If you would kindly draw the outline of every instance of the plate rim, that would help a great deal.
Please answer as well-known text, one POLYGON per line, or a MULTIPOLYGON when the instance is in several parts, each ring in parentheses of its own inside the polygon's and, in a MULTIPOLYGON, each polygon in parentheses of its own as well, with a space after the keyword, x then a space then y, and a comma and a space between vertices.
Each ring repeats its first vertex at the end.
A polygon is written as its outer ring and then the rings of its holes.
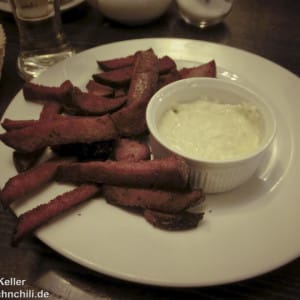
MULTIPOLYGON (((230 280, 229 281, 225 280, 221 282, 202 285, 198 283, 194 282, 190 284, 185 283, 181 284, 178 282, 173 284, 167 281, 162 283, 162 281, 158 282, 146 280, 142 280, 128 274, 116 274, 116 272, 111 272, 100 270, 88 262, 83 263, 83 262, 77 259, 76 255, 63 250, 59 250, 54 246, 53 246, 51 241, 46 238, 41 234, 38 231, 37 234, 40 240, 59 253, 77 263, 101 273, 121 279, 133 282, 140 283, 144 283, 152 285, 160 286, 179 287, 191 287, 208 286, 231 283, 234 282, 251 278, 260 275, 278 268, 284 265, 297 258, 294 256, 287 258, 278 265, 274 266, 274 267, 256 274, 254 275, 242 277, 235 280, 234 281, 230 280)), ((262 59, 267 62, 272 64, 276 68, 280 68, 281 72, 287 72, 298 80, 299 78, 293 73, 281 66, 265 58, 245 50, 240 49, 236 48, 226 45, 222 45, 210 42, 187 39, 161 38, 148 38, 144 39, 135 39, 123 41, 119 41, 115 42, 94 47, 86 50, 77 55, 86 55, 88 51, 93 51, 98 48, 106 46, 107 47, 115 46, 120 43, 129 42, 129 43, 144 42, 151 44, 151 41, 156 40, 175 40, 183 42, 198 42, 215 46, 223 48, 225 47, 229 48, 234 51, 244 52, 246 55, 250 55, 257 58, 262 59)), ((41 78, 36 79, 37 82, 42 82, 44 77, 47 76, 47 70, 41 78)), ((6 115, 6 111, 3 115, 3 119, 6 115)), ((74 59, 75 56, 67 60, 74 59)), ((10 108, 8 106, 7 110, 10 108)))

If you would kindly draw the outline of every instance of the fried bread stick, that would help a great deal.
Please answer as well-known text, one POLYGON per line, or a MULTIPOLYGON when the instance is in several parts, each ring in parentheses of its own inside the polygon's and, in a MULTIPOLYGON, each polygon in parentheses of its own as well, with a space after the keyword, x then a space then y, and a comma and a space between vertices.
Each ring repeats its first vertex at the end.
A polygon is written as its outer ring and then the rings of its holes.
MULTIPOLYGON (((103 185, 103 194, 107 202, 113 205, 124 207, 132 207, 144 210, 143 215, 147 221, 156 227, 169 230, 184 230, 196 227, 198 223, 203 216, 203 214, 193 214, 183 211, 190 207, 203 201, 205 197, 202 190, 167 191, 156 189, 146 189, 130 188, 108 185, 103 185)), ((147 154, 149 150, 148 146, 135 140, 125 139, 120 139, 115 149, 115 158, 118 160, 137 161, 151 159, 147 154)))
POLYGON ((156 189, 146 189, 130 188, 115 186, 109 186, 103 185, 103 193, 108 202, 115 205, 119 206, 132 207, 136 207, 158 211, 168 213, 177 213, 181 212, 197 203, 200 203, 204 198, 202 191, 198 190, 191 191, 187 190, 181 191, 168 191, 156 189))
POLYGON ((20 215, 19 219, 13 239, 13 244, 17 244, 24 236, 30 233, 42 225, 48 222, 53 218, 58 215, 83 202, 91 198, 101 191, 101 187, 95 185, 89 184, 84 184, 70 191, 58 196, 46 204, 42 204, 20 215))
MULTIPOLYGON (((106 65, 105 67, 106 71, 99 73, 93 75, 93 78, 96 82, 114 87, 125 87, 129 85, 133 77, 134 71, 134 65, 138 56, 139 56, 142 51, 138 51, 133 57, 131 64, 127 64, 127 59, 123 61, 123 60, 116 61, 115 67, 112 66, 114 62, 109 60, 108 63, 102 62, 101 64, 103 68, 106 65), (106 67, 109 63, 110 71, 106 67), (124 65, 121 64, 124 62, 124 65)), ((158 59, 158 70, 159 74, 164 74, 177 67, 173 59, 168 56, 163 57, 158 59)), ((149 52, 153 50, 150 49, 142 52, 149 52)), ((99 62, 98 63, 100 66, 99 62)))
POLYGON ((149 160, 151 155, 150 149, 149 148, 147 144, 133 139, 121 138, 117 140, 116 141, 114 149, 114 159, 118 161, 132 161, 149 160))
POLYGON ((179 70, 179 73, 182 78, 201 77, 216 77, 217 73, 216 66, 216 64, 214 60, 213 60, 195 67, 187 68, 181 68, 183 69, 179 70))
POLYGON ((58 115, 61 110, 61 105, 57 103, 53 102, 46 102, 43 106, 42 111, 41 111, 39 120, 32 119, 28 120, 15 120, 7 118, 5 118, 1 124, 3 128, 7 131, 15 130, 16 129, 20 129, 30 125, 34 125, 36 123, 40 120, 50 120, 54 118, 58 115))
POLYGON ((62 103, 69 97, 70 97, 73 87, 73 85, 70 80, 65 80, 59 87, 53 86, 47 86, 30 82, 26 82, 23 87, 23 95, 25 99, 25 100, 37 102, 53 101, 55 102, 62 103))
POLYGON ((29 195, 36 191, 48 183, 52 181, 55 176, 56 171, 58 166, 63 164, 70 163, 70 160, 49 160, 31 169, 16 175, 8 180, 0 193, 0 198, 4 207, 8 207, 11 203, 29 195))
MULTIPOLYGON (((13 156, 14 164, 18 172, 22 172, 27 170, 34 166, 40 158, 44 152, 45 148, 42 148, 35 151, 26 153, 17 151, 13 151, 13 156)), ((61 109, 61 105, 56 102, 45 102, 45 103, 40 114, 40 120, 50 120, 59 115, 61 109)), ((6 124, 6 130, 20 129, 29 125, 33 125, 36 121, 26 120, 25 121, 19 120, 13 120, 5 119, 2 125, 6 124)))
POLYGON ((120 97, 114 98, 107 98, 103 96, 99 96, 81 91, 78 87, 74 87, 70 100, 65 106, 66 110, 75 113, 89 115, 102 115, 116 110, 126 103, 127 99, 127 96, 120 97))
POLYGON ((97 141, 103 141, 116 139, 118 137, 118 133, 111 119, 107 114, 98 118, 60 118, 49 121, 38 121, 34 124, 18 130, 13 130, 0 135, 0 139, 9 146, 21 152, 31 152, 48 146, 52 146, 62 144, 66 144, 79 142, 86 143, 97 141))
POLYGON ((84 183, 100 183, 112 185, 127 186, 143 188, 182 189, 187 187, 189 175, 189 168, 184 160, 176 156, 172 156, 167 158, 145 161, 130 162, 130 161, 98 161, 78 163, 72 163, 65 166, 60 166, 57 171, 56 179, 63 182, 84 183))
POLYGON ((86 88, 89 93, 92 94, 100 96, 110 97, 113 96, 114 92, 114 88, 113 90, 110 86, 100 84, 93 80, 89 80, 87 84, 86 83, 86 88))
POLYGON ((111 115, 112 118, 121 136, 136 136, 145 132, 147 128, 145 117, 145 113, 148 102, 157 89, 158 85, 158 59, 152 50, 141 51, 136 54, 136 59, 133 74, 128 93, 128 97, 127 104, 122 108, 111 115))
POLYGON ((158 228, 170 231, 187 230, 197 227, 198 223, 203 217, 205 213, 192 213, 185 211, 176 214, 164 213, 157 211, 150 210, 146 209, 143 213, 146 220, 154 226, 158 228))

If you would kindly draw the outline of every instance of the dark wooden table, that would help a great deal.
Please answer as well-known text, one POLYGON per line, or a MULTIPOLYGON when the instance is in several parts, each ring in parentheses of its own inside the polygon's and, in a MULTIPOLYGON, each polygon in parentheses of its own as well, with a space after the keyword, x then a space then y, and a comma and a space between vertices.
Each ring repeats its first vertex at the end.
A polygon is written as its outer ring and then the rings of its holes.
MULTIPOLYGON (((173 299, 181 298, 192 299, 300 299, 300 262, 299 258, 275 271, 250 280, 222 286, 203 288, 175 289, 153 287, 130 283, 92 272, 57 254, 34 237, 28 238, 17 247, 11 247, 10 241, 16 222, 15 218, 9 211, 5 211, 0 207, 0 278, 6 278, 15 277, 26 281, 21 290, 49 291, 50 295, 44 299, 173 299)), ((185 24, 179 19, 174 6, 161 18, 152 24, 138 27, 126 27, 107 20, 85 3, 63 13, 63 24, 66 34, 77 51, 116 41, 138 38, 155 37, 176 37, 203 40, 231 46, 249 51, 264 57, 284 67, 299 76, 300 72, 300 37, 299 33, 300 23, 300 1, 296 0, 236 0, 233 10, 224 23, 208 30, 202 31, 185 24)), ((0 21, 3 25, 7 36, 7 43, 5 60, 0 87, 0 118, 16 93, 21 89, 24 82, 17 76, 16 61, 18 53, 18 31, 11 14, 0 11, 0 21)), ((8 286, 9 291, 18 291, 21 287, 15 286, 8 286)), ((0 292, 5 287, 0 286, 0 292)))

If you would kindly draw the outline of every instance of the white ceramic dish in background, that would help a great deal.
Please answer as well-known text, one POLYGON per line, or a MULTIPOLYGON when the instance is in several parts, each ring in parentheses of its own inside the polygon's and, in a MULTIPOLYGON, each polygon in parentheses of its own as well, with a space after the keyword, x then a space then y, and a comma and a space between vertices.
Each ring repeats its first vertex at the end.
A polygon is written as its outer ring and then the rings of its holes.
POLYGON ((163 157, 174 153, 184 158, 191 167, 190 184, 193 188, 201 188, 207 193, 217 193, 232 190, 248 180, 254 173, 272 142, 275 136, 276 128, 276 121, 271 108, 263 98, 249 89, 233 82, 212 78, 189 78, 172 83, 159 90, 151 99, 147 107, 146 116, 147 123, 150 133, 150 141, 151 147, 154 157, 163 157), (256 107, 262 118, 263 123, 261 127, 262 136, 260 144, 256 151, 244 157, 230 160, 217 160, 197 159, 186 153, 176 151, 169 146, 166 140, 159 131, 158 125, 165 113, 173 108, 176 104, 192 102, 200 99, 204 97, 211 99, 216 99, 219 103, 234 104, 244 104, 256 107))
POLYGON ((90 4, 98 9, 105 16, 115 21, 128 25, 139 25, 148 23, 164 14, 170 5, 172 0, 113 0, 87 0, 90 4))
MULTIPOLYGON (((61 6, 61 10, 64 11, 65 11, 74 7, 85 1, 83 0, 71 0, 69 1, 62 1, 61 6)), ((9 3, 9 0, 3 0, 1 1, 0 2, 0 11, 4 11, 7 12, 12 13, 11 7, 9 3)))
MULTIPOLYGON (((84 88, 91 75, 98 71, 97 60, 127 56, 138 50, 145 50, 152 47, 159 57, 169 55, 174 59, 179 67, 194 66, 215 58, 219 77, 249 86, 267 97, 275 110, 278 125, 276 138, 265 162, 248 182, 239 188, 226 193, 208 195, 204 204, 205 217, 199 228, 186 232, 167 232, 153 228, 141 217, 108 204, 100 198, 84 203, 35 232, 38 238, 57 252, 82 265, 100 273, 135 282, 161 286, 185 287, 198 286, 208 286, 233 282, 256 276, 275 269, 297 258, 300 254, 299 218, 300 204, 299 198, 300 148, 299 96, 300 90, 299 78, 290 72, 274 63, 256 55, 235 48, 208 42, 183 39, 154 38, 123 41, 100 46, 80 53, 52 67, 34 81, 38 83, 56 86, 68 78, 77 86, 84 88)), ((12 207, 16 215, 43 203, 72 188, 72 186, 54 183, 27 200, 12 207)), ((39 117, 41 106, 24 100, 21 90, 12 101, 3 117, 14 119, 31 119, 39 117)), ((16 174, 12 159, 12 149, 0 144, 1 163, 0 182, 1 187, 11 177, 16 174)))
POLYGON ((179 14, 186 23, 191 24, 200 28, 206 28, 218 24, 223 21, 226 16, 230 13, 233 4, 233 0, 213 0, 209 1, 189 0, 176 0, 177 7, 179 14))

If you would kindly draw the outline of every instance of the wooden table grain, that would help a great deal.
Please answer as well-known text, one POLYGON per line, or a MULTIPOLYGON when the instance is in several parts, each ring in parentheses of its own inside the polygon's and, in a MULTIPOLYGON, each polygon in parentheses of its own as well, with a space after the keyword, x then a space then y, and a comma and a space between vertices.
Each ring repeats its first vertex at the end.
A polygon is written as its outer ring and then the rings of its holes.
MULTIPOLYGON (((248 280, 231 284, 213 287, 177 289, 155 287, 127 282, 96 273, 76 264, 55 252, 34 237, 28 238, 17 247, 12 247, 10 242, 16 223, 15 215, 0 207, 0 292, 6 288, 1 283, 2 278, 17 278, 23 280, 22 291, 45 292, 40 299, 142 299, 146 300, 155 299, 165 300, 172 299, 279 299, 300 300, 300 262, 299 258, 280 268, 261 276, 248 280)), ((127 27, 107 20, 85 2, 63 13, 62 16, 64 29, 71 42, 78 52, 93 47, 117 41, 139 38, 156 37, 167 37, 186 38, 209 41, 242 49, 264 57, 280 65, 298 76, 300 75, 300 37, 299 33, 300 23, 300 0, 236 0, 232 11, 223 24, 206 30, 200 30, 184 23, 178 16, 174 4, 165 15, 151 24, 137 27, 127 27)), ((7 42, 5 59, 0 86, 0 118, 15 95, 22 87, 24 83, 17 73, 16 62, 18 51, 18 33, 16 25, 10 13, 0 12, 0 22, 3 26, 7 36, 7 42)), ((10 291, 19 291, 19 286, 9 286, 10 291)))

